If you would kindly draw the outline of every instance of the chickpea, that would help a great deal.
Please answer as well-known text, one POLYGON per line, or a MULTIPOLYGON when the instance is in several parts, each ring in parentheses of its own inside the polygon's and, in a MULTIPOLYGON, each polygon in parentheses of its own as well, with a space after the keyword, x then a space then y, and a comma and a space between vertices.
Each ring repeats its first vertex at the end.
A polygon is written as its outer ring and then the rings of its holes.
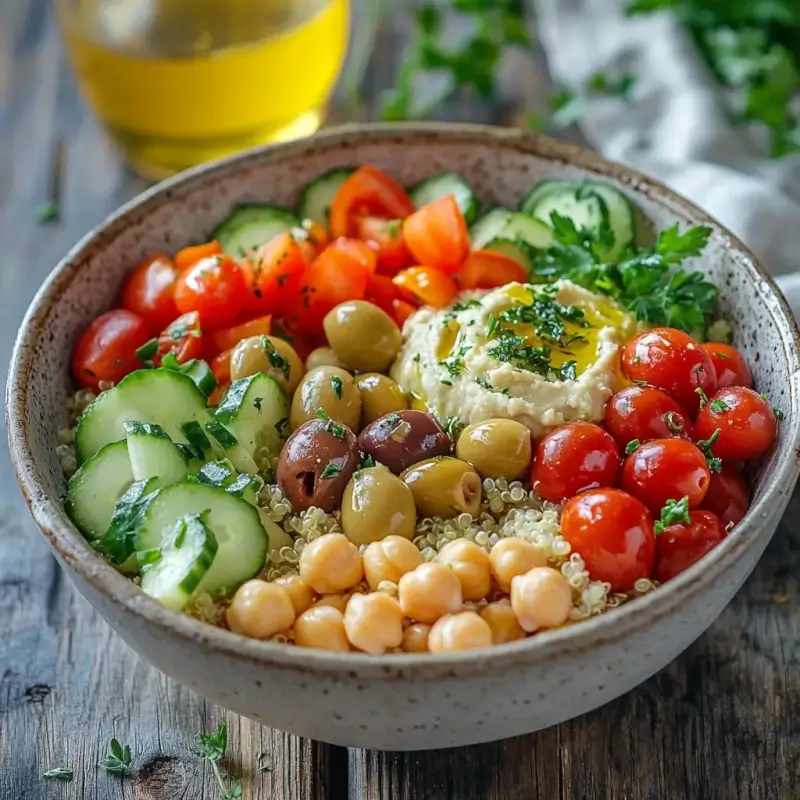
POLYGON ((284 587, 257 579, 253 579, 243 584, 236 592, 226 613, 227 624, 232 631, 253 638, 266 639, 290 628, 295 620, 296 612, 289 594, 284 587))
POLYGON ((314 598, 313 590, 295 573, 290 573, 274 579, 273 583, 282 586, 287 592, 298 615, 302 613, 312 606, 314 598))
POLYGON ((414 623, 407 628, 404 632, 401 647, 404 652, 417 653, 429 652, 428 642, 431 626, 424 623, 414 623))
POLYGON ((481 617, 488 623, 492 633, 492 644, 500 644, 524 638, 525 632, 520 625, 514 612, 508 600, 504 599, 489 604, 479 612, 481 617))
POLYGON ((398 598, 405 615, 420 622, 432 623, 442 616, 459 610, 463 601, 461 583, 451 568, 441 563, 432 562, 421 564, 412 571, 403 575, 398 582, 398 598))
POLYGON ((397 584, 403 575, 410 572, 423 563, 422 557, 419 550, 407 539, 400 536, 390 535, 383 539, 369 544, 363 554, 363 567, 366 579, 373 591, 377 590, 380 584, 385 581, 397 584))
POLYGON ((468 539, 457 539, 444 546, 435 559, 450 566, 461 583, 463 598, 468 601, 475 601, 480 600, 487 596, 491 589, 491 578, 490 561, 488 553, 476 544, 468 539))
POLYGON ((264 372, 274 378, 285 392, 291 396, 297 387, 304 372, 303 363, 292 346, 284 340, 273 336, 255 336, 240 341, 232 351, 230 361, 231 379, 235 380, 253 375, 259 372, 264 372))
POLYGON ((305 365, 306 373, 320 366, 327 366, 340 368, 343 366, 332 349, 329 347, 318 347, 311 351, 306 360, 305 365))
POLYGON ((493 546, 489 556, 491 568, 493 574, 502 591, 506 593, 510 592, 511 582, 514 577, 521 575, 536 567, 544 567, 547 563, 547 559, 544 553, 529 542, 516 537, 511 537, 500 540, 493 546))
POLYGON ((551 628, 559 626, 568 620, 572 605, 572 591, 566 578, 558 571, 549 567, 537 567, 522 575, 515 576, 511 583, 511 605, 522 628, 528 632, 533 632, 540 628, 551 628))
POLYGON ((344 616, 345 631, 350 642, 356 649, 375 655, 382 655, 387 649, 399 646, 403 638, 403 623, 404 615, 397 600, 382 591, 369 594, 354 594, 348 602, 344 616))
POLYGON ((326 606, 335 608, 344 614, 350 595, 346 594, 332 594, 328 595, 325 595, 314 603, 314 607, 321 607, 326 606))
POLYGON ((466 611, 441 617, 431 628, 428 642, 431 653, 453 652, 488 647, 492 644, 492 631, 490 626, 483 618, 473 611, 466 611))
POLYGON ((315 591, 320 594, 335 594, 351 588, 358 584, 363 576, 362 559, 357 547, 342 534, 330 533, 323 535, 309 543, 302 551, 299 561, 299 570, 300 578, 315 591))
POLYGON ((331 651, 346 652, 351 649, 345 632, 343 614, 338 609, 326 606, 316 606, 309 609, 299 616, 295 622, 293 630, 295 644, 302 647, 311 647, 331 651))

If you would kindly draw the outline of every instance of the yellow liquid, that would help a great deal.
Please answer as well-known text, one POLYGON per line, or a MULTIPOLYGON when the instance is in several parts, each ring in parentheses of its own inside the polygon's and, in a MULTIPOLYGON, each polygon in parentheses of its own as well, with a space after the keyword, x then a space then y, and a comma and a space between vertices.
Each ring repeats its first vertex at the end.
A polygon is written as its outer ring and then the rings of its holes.
POLYGON ((257 144, 310 136, 319 126, 346 53, 348 29, 348 0, 63 0, 60 9, 67 41, 84 96, 134 166, 149 177, 162 177, 189 166, 257 144))

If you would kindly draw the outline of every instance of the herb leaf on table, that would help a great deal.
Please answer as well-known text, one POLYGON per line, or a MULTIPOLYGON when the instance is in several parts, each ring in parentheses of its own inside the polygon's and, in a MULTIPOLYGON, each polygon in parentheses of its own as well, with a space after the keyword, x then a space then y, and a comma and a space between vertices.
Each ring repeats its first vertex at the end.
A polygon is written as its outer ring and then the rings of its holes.
POLYGON ((201 757, 209 762, 220 789, 219 800, 233 800, 242 796, 242 785, 240 780, 233 780, 227 774, 220 770, 219 763, 225 756, 227 745, 227 727, 225 723, 220 723, 214 734, 202 733, 197 734, 197 742, 201 757))

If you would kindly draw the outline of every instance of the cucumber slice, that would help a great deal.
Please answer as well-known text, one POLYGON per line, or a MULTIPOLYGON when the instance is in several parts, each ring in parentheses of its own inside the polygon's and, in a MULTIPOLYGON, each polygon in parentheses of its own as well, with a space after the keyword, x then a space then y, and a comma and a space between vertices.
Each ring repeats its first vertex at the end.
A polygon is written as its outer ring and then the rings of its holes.
POLYGON ((532 214, 534 207, 542 197, 555 190, 559 191, 566 190, 576 185, 576 182, 560 179, 547 179, 539 182, 523 197, 518 206, 519 211, 526 214, 532 214))
POLYGON ((231 483, 225 486, 225 490, 234 495, 242 498, 252 505, 257 506, 258 500, 258 494, 261 485, 254 475, 247 474, 241 474, 231 483))
POLYGON ((133 421, 124 423, 126 434, 132 474, 136 482, 154 477, 156 489, 182 480, 188 473, 187 461, 180 449, 175 445, 160 425, 133 421))
POLYGON ((260 482, 252 475, 246 473, 238 474, 230 461, 226 459, 222 459, 205 464, 198 474, 198 480, 203 483, 222 488, 235 495, 242 497, 252 504, 257 504, 257 495, 260 488, 260 482))
POLYGON ((443 172, 422 180, 409 190, 409 195, 416 208, 420 208, 425 205, 449 194, 453 195, 468 225, 473 223, 477 217, 479 210, 479 203, 467 182, 461 176, 451 172, 443 172))
POLYGON ((248 473, 258 473, 258 466, 250 453, 227 428, 215 418, 206 423, 206 430, 217 443, 223 453, 233 464, 238 471, 248 473))
POLYGON ((118 502, 134 479, 131 468, 126 441, 117 441, 104 446, 83 464, 68 482, 66 510, 72 520, 82 533, 89 539, 96 539, 104 534, 109 527, 118 502))
POLYGON ((106 556, 115 565, 122 565, 122 569, 127 572, 138 573, 139 564, 134 555, 136 532, 143 513, 148 503, 154 496, 154 479, 133 482, 118 502, 107 530, 95 544, 96 548, 106 556))
POLYGON ((605 204, 607 210, 609 224, 614 235, 614 246, 608 257, 614 261, 618 260, 635 240, 637 235, 636 210, 631 200, 625 195, 610 184, 597 181, 586 181, 585 186, 599 196, 605 204))
POLYGON ((268 547, 268 536, 261 523, 258 511, 253 505, 223 489, 198 482, 185 481, 160 490, 147 505, 138 529, 136 541, 137 551, 161 548, 163 539, 178 519, 186 515, 208 512, 204 523, 216 535, 218 550, 211 567, 199 584, 196 591, 205 591, 211 594, 222 594, 233 590, 260 571, 264 565, 268 547))
POLYGON ((229 430, 253 458, 260 449, 266 447, 270 455, 277 457, 285 439, 284 433, 287 427, 285 421, 289 416, 289 400, 275 379, 263 373, 258 373, 252 376, 234 381, 224 399, 213 416, 229 430))
POLYGON ((483 249, 486 244, 500 237, 503 230, 511 218, 513 212, 501 207, 495 207, 490 210, 483 216, 473 224, 469 231, 472 250, 478 250, 483 249))
POLYGON ((299 204, 299 214, 304 219, 309 219, 327 228, 331 204, 335 195, 340 187, 356 169, 350 168, 333 168, 305 186, 299 204))
POLYGON ((78 460, 82 462, 94 455, 106 444, 124 439, 126 435, 124 423, 133 420, 160 425, 173 441, 187 441, 181 430, 181 424, 188 421, 207 419, 206 398, 191 378, 181 373, 168 369, 159 368, 135 371, 122 380, 115 388, 101 394, 82 414, 76 430, 75 441, 78 460))
POLYGON ((193 359, 181 365, 181 372, 185 374, 193 380, 203 394, 208 398, 217 386, 217 381, 208 363, 203 360, 193 359))
POLYGON ((512 259, 521 265, 525 269, 526 273, 530 274, 533 264, 533 257, 531 249, 522 239, 515 240, 503 238, 498 238, 488 243, 483 249, 487 251, 494 252, 512 259))
POLYGON ((230 215, 213 231, 212 238, 219 242, 224 252, 235 257, 241 257, 256 249, 274 237, 300 224, 298 218, 289 211, 274 205, 255 203, 237 205, 230 215))
POLYGON ((568 189, 551 191, 543 196, 534 206, 532 210, 532 216, 547 225, 551 225, 553 212, 572 220, 578 230, 584 230, 593 235, 598 234, 604 224, 608 224, 608 212, 605 203, 599 195, 580 184, 576 184, 568 189))
POLYGON ((165 536, 159 551, 153 551, 150 561, 146 559, 142 568, 141 589, 167 607, 178 611, 183 610, 212 565, 218 550, 218 544, 215 536, 206 526, 202 514, 191 514, 180 518, 165 536))
POLYGON ((191 420, 181 425, 181 430, 190 445, 198 451, 204 454, 207 460, 212 452, 212 445, 201 424, 196 420, 191 420))
POLYGON ((554 242, 552 231, 549 226, 542 222, 520 213, 513 212, 502 231, 501 237, 524 242, 528 246, 537 250, 546 249, 552 246, 554 242))

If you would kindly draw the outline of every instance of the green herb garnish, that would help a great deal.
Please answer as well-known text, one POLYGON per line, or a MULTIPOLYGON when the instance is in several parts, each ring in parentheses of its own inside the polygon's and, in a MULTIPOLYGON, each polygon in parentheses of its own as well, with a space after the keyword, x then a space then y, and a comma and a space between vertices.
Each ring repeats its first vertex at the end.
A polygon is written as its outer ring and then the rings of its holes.
POLYGON ((706 440, 701 440, 696 442, 696 446, 705 454, 707 462, 710 472, 715 473, 720 473, 722 466, 722 462, 720 458, 714 457, 711 448, 721 434, 721 429, 717 428, 711 436, 706 440))
POLYGON ((346 437, 347 430, 345 426, 334 422, 327 412, 322 408, 318 408, 315 415, 320 419, 326 422, 324 429, 329 432, 337 438, 342 439, 346 437))
POLYGON ((656 535, 660 534, 668 527, 674 524, 680 523, 689 524, 691 520, 689 512, 689 496, 685 496, 677 501, 671 499, 667 500, 665 505, 662 509, 660 519, 654 523, 654 531, 656 535))
POLYGON ((158 350, 159 344, 158 339, 153 338, 138 348, 135 352, 136 357, 144 364, 152 366, 152 360, 158 350))
POLYGON ((74 779, 74 771, 71 769, 63 767, 57 767, 42 773, 42 777, 50 779, 56 779, 70 781, 74 779))
POLYGON ((227 745, 227 727, 225 723, 220 723, 216 732, 212 734, 202 733, 197 734, 197 742, 201 757, 208 761, 216 778, 220 791, 219 800, 234 800, 242 796, 242 786, 240 780, 231 780, 229 776, 220 770, 219 763, 225 756, 227 745))
POLYGON ((261 397, 256 397, 253 401, 252 405, 260 414, 262 410, 263 398, 261 397))
POLYGON ((260 338, 261 347, 271 365, 282 372, 287 379, 290 373, 290 366, 288 360, 281 355, 275 348, 270 339, 266 336, 262 335, 260 338))
POLYGON ((456 440, 465 426, 463 424, 458 417, 451 417, 446 419, 444 427, 445 432, 452 441, 456 441, 456 440))
POLYGON ((326 466, 321 474, 321 479, 326 479, 330 478, 335 477, 341 474, 342 468, 338 465, 331 461, 326 466))
POLYGON ((285 431, 289 424, 289 418, 281 418, 276 422, 274 426, 279 436, 283 438, 285 431))
POLYGON ((710 402, 709 408, 710 412, 716 414, 725 412, 730 410, 730 406, 721 399, 716 399, 710 402))
POLYGON ((330 381, 331 390, 336 397, 341 400, 343 396, 343 384, 342 380, 339 376, 331 376, 330 381))
POLYGON ((640 439, 635 439, 630 441, 627 445, 625 449, 625 454, 629 455, 636 451, 640 447, 641 443, 640 439))
POLYGON ((367 468, 375 467, 375 460, 371 455, 367 455, 363 460, 362 464, 362 468, 366 469, 367 468))
POLYGON ((59 221, 60 217, 60 208, 57 202, 49 201, 38 207, 36 215, 37 223, 41 224, 45 224, 59 221))
POLYGON ((112 738, 108 745, 106 757, 101 764, 109 773, 124 774, 131 765, 131 750, 129 745, 122 746, 116 738, 112 738))

